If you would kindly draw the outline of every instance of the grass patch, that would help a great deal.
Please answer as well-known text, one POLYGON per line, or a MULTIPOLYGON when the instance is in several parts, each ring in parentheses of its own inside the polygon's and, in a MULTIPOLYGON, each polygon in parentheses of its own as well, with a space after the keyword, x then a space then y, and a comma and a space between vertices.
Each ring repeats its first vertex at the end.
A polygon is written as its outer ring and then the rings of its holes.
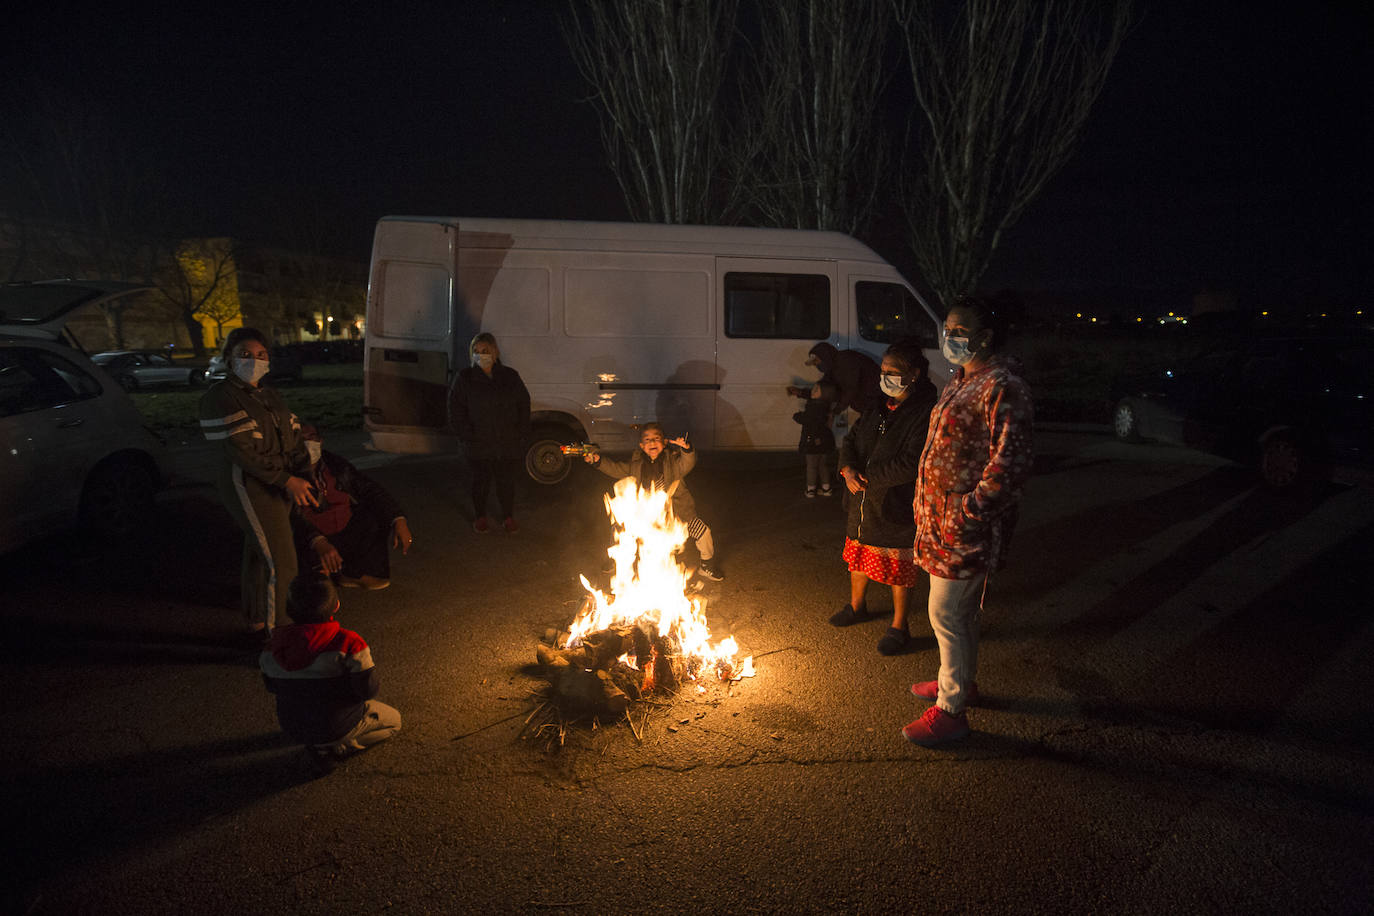
MULTIPOLYGON (((363 424, 362 409, 363 393, 361 364, 337 365, 306 365, 301 381, 287 381, 274 386, 281 392, 288 405, 302 421, 332 430, 360 430, 363 424)), ((199 402, 204 393, 203 389, 166 389, 157 391, 135 392, 131 396, 148 426, 164 434, 199 434, 199 402)))

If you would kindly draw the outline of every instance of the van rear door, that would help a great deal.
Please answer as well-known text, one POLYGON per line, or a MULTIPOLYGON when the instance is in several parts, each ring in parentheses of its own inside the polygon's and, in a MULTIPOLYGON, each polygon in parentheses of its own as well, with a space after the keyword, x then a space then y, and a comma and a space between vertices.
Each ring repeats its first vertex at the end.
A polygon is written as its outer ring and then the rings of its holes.
POLYGON ((364 420, 374 448, 395 453, 427 453, 453 448, 457 441, 447 433, 447 393, 454 357, 453 275, 457 252, 457 226, 435 222, 381 220, 377 227, 369 282, 364 383, 364 420))
POLYGON ((805 365, 811 347, 826 340, 843 350, 848 332, 837 304, 836 267, 833 261, 762 258, 716 258, 717 350, 716 448, 733 449, 783 449, 796 446, 801 432, 792 415, 803 406, 785 390, 790 385, 813 383, 820 372, 805 365))

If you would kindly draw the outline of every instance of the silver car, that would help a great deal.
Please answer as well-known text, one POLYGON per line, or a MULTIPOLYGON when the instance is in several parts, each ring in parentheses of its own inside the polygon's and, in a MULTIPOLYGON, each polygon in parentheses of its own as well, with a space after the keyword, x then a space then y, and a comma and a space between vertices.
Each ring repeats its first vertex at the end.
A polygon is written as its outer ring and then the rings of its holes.
POLYGON ((176 360, 161 352, 124 350, 98 353, 91 357, 92 361, 112 376, 121 387, 130 392, 148 387, 165 386, 197 387, 206 381, 205 369, 176 360))
POLYGON ((128 395, 110 376, 64 339, 65 318, 73 309, 126 295, 142 287, 98 281, 53 281, 42 283, 0 285, 0 553, 77 524, 100 539, 124 539, 137 533, 152 517, 155 493, 169 478, 170 462, 163 442, 149 430, 128 395))

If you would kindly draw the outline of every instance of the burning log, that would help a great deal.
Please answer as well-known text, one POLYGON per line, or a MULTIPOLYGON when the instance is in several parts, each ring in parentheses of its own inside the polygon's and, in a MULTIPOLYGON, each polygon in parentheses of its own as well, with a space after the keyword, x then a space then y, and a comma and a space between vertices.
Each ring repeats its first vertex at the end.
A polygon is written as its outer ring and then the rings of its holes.
POLYGON ((656 488, 640 489, 631 477, 617 482, 614 497, 605 500, 614 525, 615 544, 608 552, 615 562, 608 592, 593 587, 584 575, 581 579, 587 595, 569 630, 537 648, 536 658, 546 670, 552 690, 546 701, 582 713, 623 715, 631 702, 653 692, 672 692, 702 674, 727 683, 752 675, 752 659, 736 662, 737 645, 732 637, 713 644, 705 617, 706 601, 678 556, 687 539, 687 528, 671 511, 671 492, 656 488))

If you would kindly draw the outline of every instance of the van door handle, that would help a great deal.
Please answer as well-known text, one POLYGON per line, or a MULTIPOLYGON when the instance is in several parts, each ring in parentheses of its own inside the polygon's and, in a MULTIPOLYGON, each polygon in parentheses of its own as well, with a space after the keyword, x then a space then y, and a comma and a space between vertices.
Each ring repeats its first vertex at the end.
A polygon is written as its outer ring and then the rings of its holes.
POLYGON ((72 419, 64 420, 58 423, 58 428, 75 428, 84 424, 84 418, 76 418, 72 419))

